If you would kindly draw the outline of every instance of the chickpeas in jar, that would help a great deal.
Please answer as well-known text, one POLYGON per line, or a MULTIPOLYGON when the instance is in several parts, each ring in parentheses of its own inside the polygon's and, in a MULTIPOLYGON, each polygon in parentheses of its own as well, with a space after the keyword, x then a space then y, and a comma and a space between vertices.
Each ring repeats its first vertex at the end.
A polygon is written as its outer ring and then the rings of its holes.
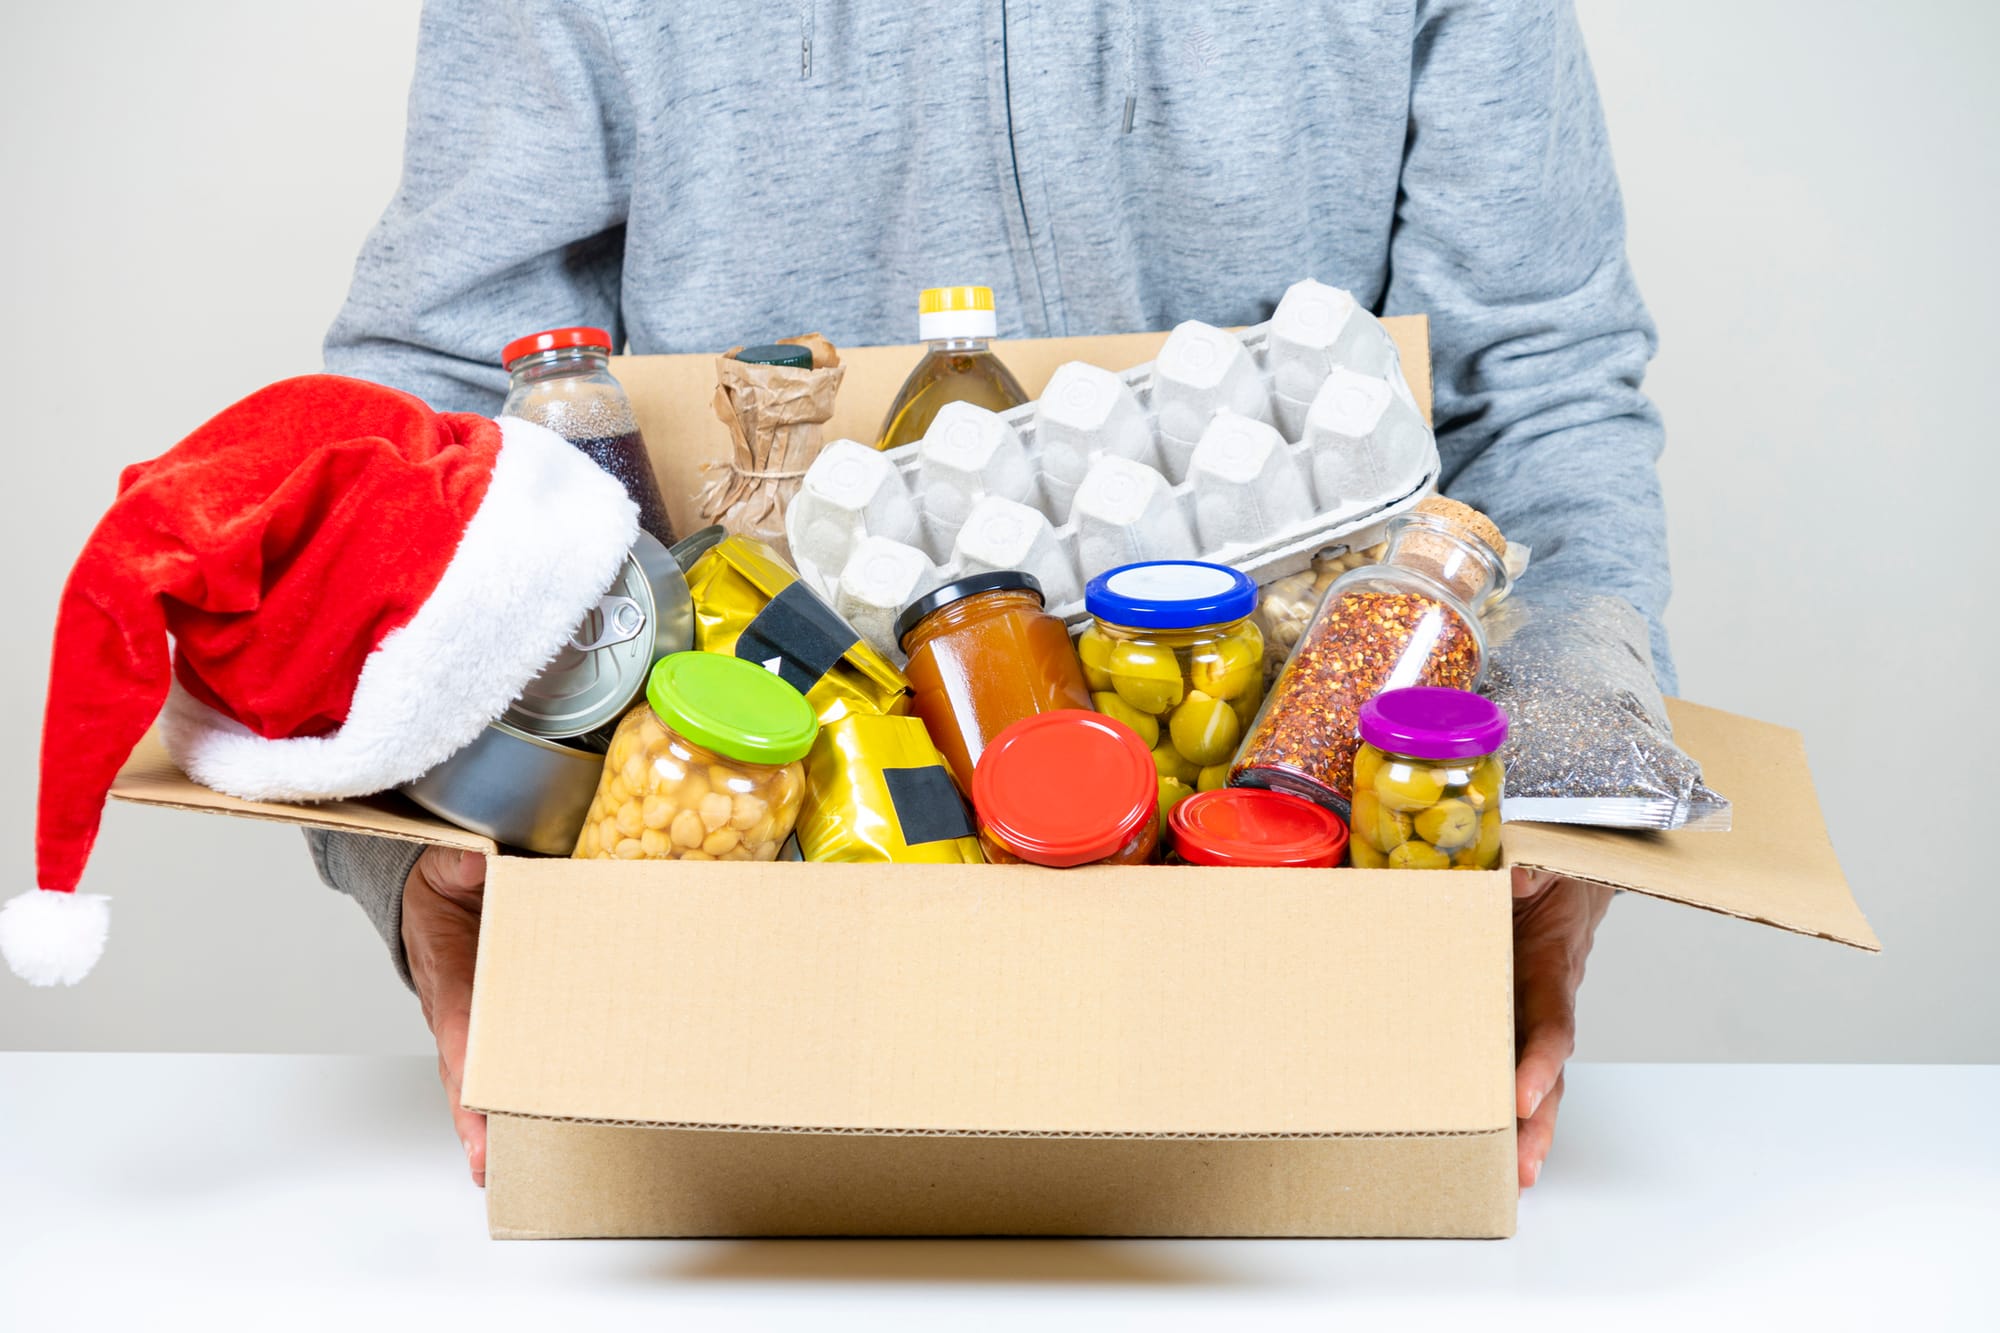
POLYGON ((804 696, 781 678, 749 661, 717 653, 685 652, 662 658, 649 675, 646 701, 628 712, 612 738, 600 783, 573 855, 578 859, 717 861, 773 861, 793 830, 805 792, 803 760, 817 734, 818 722, 804 696))
POLYGON ((1229 567, 1197 561, 1149 561, 1118 567, 1090 580, 1084 601, 1094 620, 1078 637, 1077 647, 1095 710, 1130 726, 1152 752, 1162 818, 1189 795, 1226 786, 1232 759, 1264 696, 1264 642, 1251 617, 1258 591, 1252 579, 1229 567))
POLYGON ((1358 868, 1492 870, 1500 866, 1503 772, 1497 753, 1507 737, 1507 718, 1494 703, 1470 692, 1434 687, 1414 687, 1384 692, 1363 706, 1360 717, 1361 742, 1354 759, 1349 860, 1358 868))

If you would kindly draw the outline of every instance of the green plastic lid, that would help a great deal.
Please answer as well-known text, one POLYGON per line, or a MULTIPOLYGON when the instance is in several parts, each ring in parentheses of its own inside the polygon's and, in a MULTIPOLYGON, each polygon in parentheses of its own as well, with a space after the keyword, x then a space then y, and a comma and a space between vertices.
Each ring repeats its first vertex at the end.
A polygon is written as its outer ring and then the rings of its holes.
POLYGON ((794 344, 769 344, 743 348, 733 359, 746 363, 773 365, 809 369, 813 366, 811 350, 805 346, 794 344))
POLYGON ((731 759, 766 765, 786 764, 801 758, 810 750, 818 731, 818 718, 803 695, 779 676, 750 661, 726 654, 691 651, 665 656, 651 670, 646 692, 649 704, 666 725, 690 741, 731 759))

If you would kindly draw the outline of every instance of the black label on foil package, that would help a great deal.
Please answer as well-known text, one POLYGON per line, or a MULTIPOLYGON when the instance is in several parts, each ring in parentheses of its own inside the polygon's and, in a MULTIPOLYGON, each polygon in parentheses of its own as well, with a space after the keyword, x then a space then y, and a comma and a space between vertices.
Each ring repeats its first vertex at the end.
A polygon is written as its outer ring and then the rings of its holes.
POLYGON ((926 843, 974 836, 976 831, 963 802, 946 769, 938 764, 924 767, 886 768, 882 772, 906 844, 914 846, 926 843))
POLYGON ((795 582, 779 591, 745 627, 735 646, 735 655, 776 671, 784 680, 805 694, 859 642, 858 632, 802 583, 795 582))

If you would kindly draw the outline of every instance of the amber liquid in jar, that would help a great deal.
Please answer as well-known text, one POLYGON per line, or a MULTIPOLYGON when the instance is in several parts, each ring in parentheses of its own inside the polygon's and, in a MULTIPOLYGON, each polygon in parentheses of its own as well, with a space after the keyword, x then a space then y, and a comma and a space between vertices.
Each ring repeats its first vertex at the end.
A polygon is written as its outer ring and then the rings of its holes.
POLYGON ((905 671, 913 689, 912 712, 924 722, 961 791, 970 794, 974 768, 987 742, 1013 723, 1030 715, 1062 709, 1090 710, 1093 703, 1064 622, 1044 611, 1039 594, 1023 588, 979 592, 948 604, 924 617, 902 639, 909 661, 905 671))

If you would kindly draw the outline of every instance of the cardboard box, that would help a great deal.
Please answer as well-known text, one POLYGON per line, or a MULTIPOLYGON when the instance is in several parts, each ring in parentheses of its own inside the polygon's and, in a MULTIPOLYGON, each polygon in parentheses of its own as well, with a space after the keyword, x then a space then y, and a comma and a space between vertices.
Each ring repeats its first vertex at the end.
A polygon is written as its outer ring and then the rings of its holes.
MULTIPOLYGON (((1511 873, 713 864, 584 862, 495 854, 490 862, 463 1099, 490 1116, 488 1207, 494 1237, 959 1234, 1502 1237, 1515 1229, 1511 873)), ((1875 951, 1879 943, 1851 897, 1828 840, 1796 733, 1675 701, 1678 738, 1736 804, 1734 832, 1649 835, 1509 824, 1505 845, 1511 866, 1552 870, 1875 951)), ((125 800, 495 850, 394 796, 305 807, 240 802, 193 785, 149 739, 113 788, 125 800)), ((701 461, 722 456, 727 440, 711 413, 712 357, 623 358, 614 368, 633 396, 684 532, 701 461)), ((917 349, 852 350, 833 433, 868 437, 917 349)), ((1117 369, 1148 359, 1162 334, 1013 343, 1002 350, 1032 393, 1063 359, 1083 358, 1117 369)), ((1424 366, 1422 320, 1391 321, 1408 365, 1424 366)))

